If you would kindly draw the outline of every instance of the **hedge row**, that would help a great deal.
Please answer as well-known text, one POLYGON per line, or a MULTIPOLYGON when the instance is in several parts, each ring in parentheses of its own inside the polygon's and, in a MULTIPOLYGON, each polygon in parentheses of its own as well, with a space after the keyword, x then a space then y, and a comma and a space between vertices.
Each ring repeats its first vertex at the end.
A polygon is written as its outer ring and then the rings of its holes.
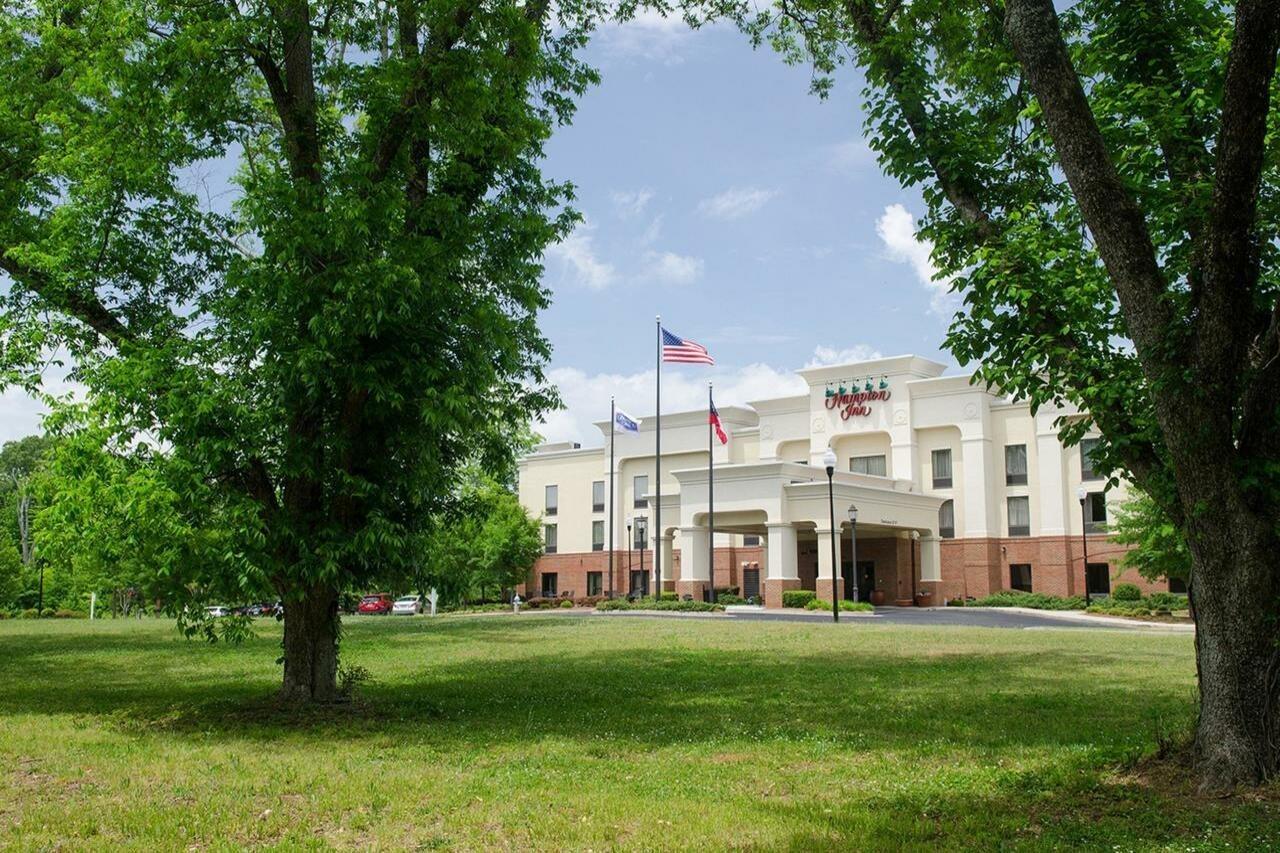
MULTIPOLYGON (((874 612, 874 607, 866 602, 855 602, 845 599, 841 599, 839 608, 841 612, 874 612)), ((825 601, 814 598, 804 605, 804 609, 812 611, 831 611, 831 605, 829 601, 825 601)))
POLYGON ((1043 610, 1082 610, 1086 607, 1083 596, 1061 597, 1048 595, 1041 593, 1030 593, 1019 591, 1006 590, 969 602, 965 602, 966 606, 979 607, 1019 607, 1043 610))
POLYGON ((688 601, 663 599, 657 600, 650 598, 640 599, 634 602, 620 599, 604 600, 595 605, 598 611, 641 610, 653 610, 687 612, 720 612, 724 610, 723 605, 699 601, 688 601))
POLYGON ((804 608, 812 601, 816 600, 816 592, 812 590, 787 590, 782 593, 782 602, 784 607, 799 608, 804 608))

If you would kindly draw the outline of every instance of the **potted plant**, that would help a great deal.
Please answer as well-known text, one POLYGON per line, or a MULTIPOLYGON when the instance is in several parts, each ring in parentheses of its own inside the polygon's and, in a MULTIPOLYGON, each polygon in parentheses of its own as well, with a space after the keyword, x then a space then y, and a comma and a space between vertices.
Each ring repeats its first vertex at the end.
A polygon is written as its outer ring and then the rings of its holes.
POLYGON ((921 590, 916 593, 915 602, 917 607, 931 607, 933 595, 932 591, 926 590, 921 590))
POLYGON ((886 598, 886 596, 883 590, 878 588, 873 588, 870 594, 870 600, 872 605, 878 607, 884 605, 886 598))

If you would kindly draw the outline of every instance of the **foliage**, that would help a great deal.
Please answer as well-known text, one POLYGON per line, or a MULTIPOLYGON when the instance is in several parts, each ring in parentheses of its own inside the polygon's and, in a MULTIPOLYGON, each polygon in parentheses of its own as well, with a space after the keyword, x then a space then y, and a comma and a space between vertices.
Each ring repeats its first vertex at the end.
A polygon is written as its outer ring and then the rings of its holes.
POLYGON ((808 603, 816 599, 816 592, 812 590, 796 589, 798 590, 787 590, 782 593, 782 602, 784 607, 793 608, 799 608, 807 606, 808 603))
POLYGON ((1138 601, 1142 600, 1142 593, 1140 589, 1137 585, 1130 583, 1119 583, 1111 590, 1111 598, 1116 601, 1138 601))
POLYGON ((1083 596, 1060 597, 1043 594, 1009 590, 1003 590, 982 598, 966 602, 965 606, 980 607, 1019 607, 1044 610, 1084 610, 1085 604, 1083 596))
POLYGON ((595 606, 598 611, 639 610, 651 610, 685 612, 723 612, 724 605, 700 601, 691 601, 645 598, 629 601, 624 598, 602 600, 595 606))
MULTIPOLYGON (((840 599, 839 610, 842 612, 873 612, 874 608, 870 603, 861 601, 857 602, 851 601, 847 599, 840 599)), ((821 600, 816 598, 808 601, 803 608, 809 611, 823 611, 830 612, 832 608, 830 602, 821 600)))
POLYGON ((286 606, 285 690, 304 702, 334 694, 336 665, 308 665, 318 654, 336 663, 337 628, 324 601, 376 581, 417 575, 427 520, 454 503, 457 469, 477 459, 488 471, 508 469, 526 423, 558 402, 543 373, 550 350, 536 323, 551 294, 540 284, 542 255, 575 226, 571 186, 544 178, 539 168, 550 132, 570 120, 576 99, 598 76, 576 57, 597 17, 595 2, 335 4, 179 4, 117 0, 55 8, 39 0, 18 0, 0 16, 0 300, 0 383, 36 390, 54 352, 88 392, 83 428, 107 430, 115 448, 149 447, 168 456, 187 506, 214 494, 236 538, 223 549, 235 559, 199 564, 207 587, 269 579, 286 606), (210 161, 230 166, 230 179, 202 187, 210 161))
POLYGON ((1109 529, 1111 536, 1118 542, 1132 547, 1123 558, 1123 566, 1136 569, 1143 578, 1153 582, 1171 578, 1189 582, 1191 573, 1191 558, 1184 533, 1148 494, 1135 488, 1127 501, 1116 508, 1114 522, 1109 529))

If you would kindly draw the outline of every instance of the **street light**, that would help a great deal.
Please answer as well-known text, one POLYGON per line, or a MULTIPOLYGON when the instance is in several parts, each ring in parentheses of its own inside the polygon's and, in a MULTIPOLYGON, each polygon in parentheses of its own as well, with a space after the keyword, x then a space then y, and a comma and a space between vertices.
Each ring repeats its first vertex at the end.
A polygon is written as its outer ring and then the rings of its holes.
POLYGON ((639 570, 647 588, 647 577, 644 573, 644 558, 645 542, 647 534, 647 519, 642 516, 635 518, 636 533, 636 537, 639 542, 639 570))
POLYGON ((832 448, 828 447, 823 456, 823 461, 828 479, 831 549, 832 579, 832 605, 833 621, 838 623, 839 605, 839 600, 837 578, 840 568, 837 553, 837 541, 838 531, 835 525, 833 487, 833 476, 837 458, 832 448))
POLYGON ((911 541, 912 571, 912 581, 911 585, 912 593, 912 604, 916 605, 917 586, 916 573, 917 575, 916 554, 916 549, 920 534, 916 529, 910 532, 911 541))
POLYGON ((851 562, 852 570, 851 574, 852 584, 852 599, 855 603, 859 600, 858 593, 858 575, 856 557, 856 526, 858 511, 856 505, 851 504, 848 509, 848 517, 851 523, 851 562))
POLYGON ((1088 576, 1087 549, 1087 525, 1085 513, 1085 504, 1088 494, 1084 486, 1082 485, 1077 488, 1077 496, 1081 507, 1082 529, 1082 545, 1085 585, 1085 595, 1086 609, 1091 603, 1088 576))

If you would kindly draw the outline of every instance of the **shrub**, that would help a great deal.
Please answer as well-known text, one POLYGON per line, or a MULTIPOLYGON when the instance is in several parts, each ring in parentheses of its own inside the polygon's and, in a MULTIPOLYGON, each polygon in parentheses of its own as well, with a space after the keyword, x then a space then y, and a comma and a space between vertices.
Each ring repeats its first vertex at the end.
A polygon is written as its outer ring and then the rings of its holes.
POLYGON ((1172 611, 1189 609, 1189 600, 1187 595, 1167 592, 1156 592, 1149 595, 1146 599, 1147 604, 1154 609, 1164 609, 1172 611))
POLYGON ((717 598, 724 596, 729 596, 736 597, 740 596, 740 588, 737 586, 728 586, 730 587, 717 588, 717 598))
POLYGON ((652 598, 644 598, 633 602, 622 599, 605 600, 596 605, 596 609, 602 611, 627 610, 655 610, 685 612, 723 612, 723 605, 699 601, 663 600, 656 600, 652 598))
POLYGON ((538 609, 544 607, 549 607, 554 606, 558 599, 552 598, 546 598, 538 596, 534 596, 527 599, 524 603, 524 607, 531 609, 538 609))
POLYGON ((604 600, 604 596, 585 596, 577 598, 573 600, 574 605, 580 607, 595 607, 600 601, 604 600))
POLYGON ((0 610, 0 621, 4 620, 9 619, 11 615, 9 611, 4 610, 0 610))
POLYGON ((812 601, 816 600, 816 592, 812 590, 787 590, 782 593, 782 602, 784 607, 799 608, 805 607, 812 601))
POLYGON ((39 618, 39 610, 33 608, 29 608, 21 611, 19 615, 20 618, 27 619, 39 618))
POLYGON ((570 609, 574 607, 574 602, 570 599, 563 599, 558 606, 563 609, 570 609))
POLYGON ((1083 610, 1085 606, 1083 597, 1077 596, 1065 598, 1038 593, 1029 593, 1011 590, 1004 590, 968 603, 968 606, 989 607, 1019 607, 1044 610, 1083 610))
POLYGON ((674 591, 663 591, 660 596, 659 600, 664 601, 679 601, 680 597, 678 593, 674 591))
POLYGON ((54 612, 54 618, 64 619, 73 618, 87 618, 87 614, 83 612, 66 609, 59 609, 54 612))
POLYGON ((725 591, 723 592, 718 592, 716 597, 717 603, 724 605, 738 605, 745 604, 747 600, 734 593, 725 591))
MULTIPOLYGON (((845 599, 841 599, 839 608, 841 612, 874 612, 874 607, 866 602, 855 602, 845 599)), ((804 609, 812 611, 830 611, 831 607, 830 602, 821 600, 815 598, 804 605, 804 609)))
POLYGON ((1142 597, 1141 590, 1135 584, 1129 583, 1122 583, 1117 585, 1111 593, 1111 597, 1116 601, 1123 601, 1132 602, 1141 601, 1142 597))
POLYGON ((1106 601, 1088 606, 1088 612, 1097 614, 1132 617, 1149 615, 1149 610, 1146 605, 1141 602, 1115 601, 1106 601))
POLYGON ((55 614, 55 610, 52 608, 46 608, 40 612, 41 618, 52 618, 55 614))
POLYGON ((953 607, 963 607, 966 603, 964 599, 957 597, 946 600, 946 606, 953 607))

